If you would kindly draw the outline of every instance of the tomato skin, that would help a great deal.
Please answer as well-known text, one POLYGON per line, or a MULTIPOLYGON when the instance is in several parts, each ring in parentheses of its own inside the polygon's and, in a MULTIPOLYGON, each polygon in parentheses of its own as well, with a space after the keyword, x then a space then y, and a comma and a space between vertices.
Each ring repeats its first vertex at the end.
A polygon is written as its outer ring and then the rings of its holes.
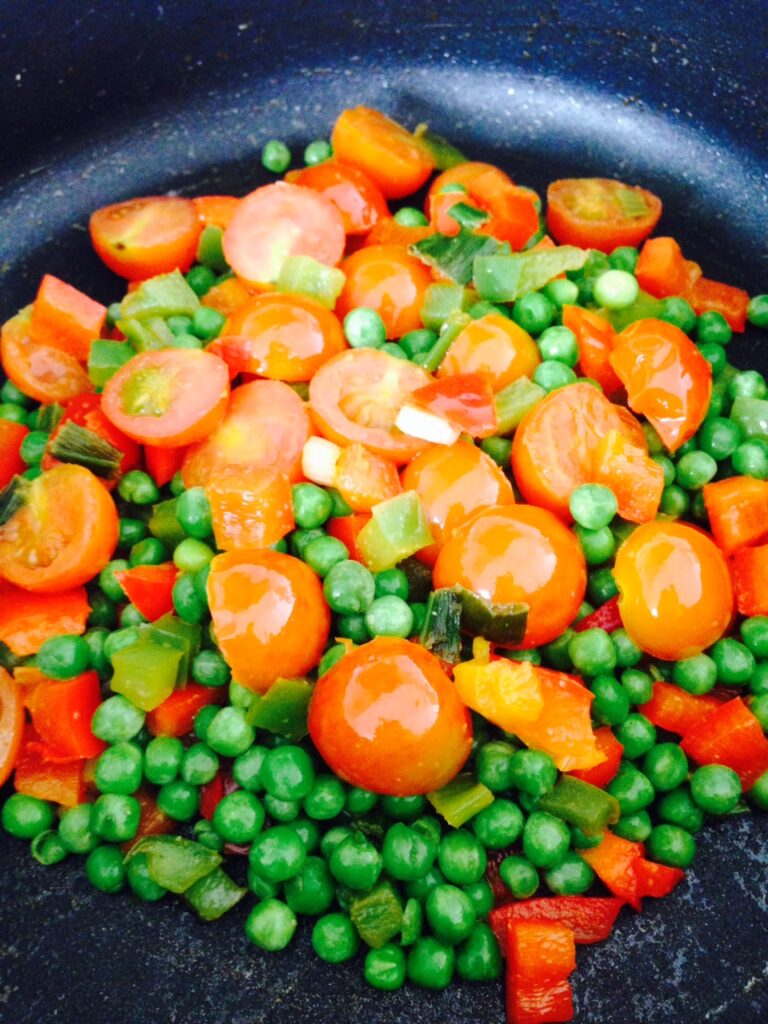
POLYGON ((653 425, 667 448, 674 451, 694 435, 706 415, 712 392, 712 367, 684 332, 677 327, 664 321, 650 318, 634 322, 618 334, 610 358, 611 365, 627 390, 629 406, 636 412, 645 416, 653 425))
POLYGON ((85 369, 73 355, 37 341, 31 334, 30 319, 30 306, 3 324, 0 334, 0 356, 5 374, 24 394, 42 403, 67 402, 79 394, 93 391, 93 387, 85 369))
POLYGON ((346 502, 356 512, 369 512, 376 504, 393 497, 401 492, 400 480, 395 463, 390 460, 371 452, 359 443, 353 443, 342 450, 336 465, 335 478, 335 485, 346 502))
POLYGON ((4 668, 0 667, 0 785, 5 784, 13 769, 21 746, 24 730, 24 705, 21 688, 4 668))
POLYGON ((531 376, 541 360, 538 348, 529 334, 511 320, 500 314, 492 313, 470 322, 457 336, 437 372, 439 378, 468 373, 479 373, 487 379, 495 393, 522 376, 531 376))
POLYGON ((223 550, 233 550, 247 548, 265 548, 277 542, 295 528, 291 485, 286 474, 270 468, 262 469, 250 467, 244 470, 230 469, 218 474, 206 485, 206 494, 210 502, 213 531, 217 547, 223 550))
POLYGON ((217 352, 233 370, 285 381, 307 381, 330 357, 348 348, 338 318, 318 302, 303 296, 267 293, 251 299, 232 313, 220 337, 207 350, 217 352))
POLYGON ((195 259, 202 224, 193 200, 175 196, 154 196, 138 198, 106 206, 95 211, 90 218, 89 229, 94 249, 110 270, 131 281, 140 280, 159 274, 170 272, 177 268, 183 272, 187 271, 195 259))
POLYGON ((401 433, 393 425, 403 403, 410 393, 430 383, 431 377, 426 371, 412 363, 397 359, 379 350, 365 348, 346 351, 330 359, 313 377, 309 386, 309 404, 313 418, 323 436, 343 446, 356 442, 362 443, 372 452, 390 458, 398 464, 405 463, 428 447, 428 443, 401 433))
POLYGON ((566 304, 562 308, 563 326, 568 327, 576 335, 579 353, 579 363, 582 373, 598 382, 609 397, 620 391, 622 385, 610 363, 610 354, 615 343, 616 332, 610 322, 592 311, 576 306, 566 304))
POLYGON ((204 226, 215 226, 225 229, 230 222, 240 202, 238 197, 226 195, 204 195, 206 196, 194 197, 192 200, 198 215, 204 226))
POLYGON ((583 553, 574 535, 555 515, 545 509, 521 505, 505 505, 479 511, 455 530, 443 547, 437 559, 433 575, 435 589, 460 584, 494 603, 529 603, 529 614, 522 649, 532 648, 555 639, 575 618, 585 594, 587 574, 583 553))
POLYGON ((432 279, 426 266, 398 245, 372 245, 356 251, 342 263, 341 268, 346 276, 346 282, 335 308, 340 319, 353 309, 362 306, 374 309, 384 321, 388 339, 398 338, 409 331, 422 327, 420 312, 425 292, 432 279))
POLYGON ((207 586, 209 604, 218 645, 239 683, 261 693, 266 692, 278 677, 301 676, 315 667, 323 652, 330 630, 330 611, 324 599, 320 580, 305 563, 294 557, 267 549, 231 551, 213 558, 207 586))
POLYGON ((10 481, 14 475, 23 473, 27 467, 20 455, 20 447, 29 430, 25 425, 0 418, 0 488, 4 488, 10 481))
POLYGON ((649 236, 661 216, 662 202, 652 193, 637 186, 629 186, 612 179, 586 178, 582 179, 560 179, 548 185, 546 223, 550 234, 561 244, 569 244, 585 248, 595 248, 608 254, 618 246, 637 246, 649 236), (616 197, 623 189, 632 192, 646 205, 646 212, 640 216, 625 216, 616 197))
POLYGON ((186 486, 204 486, 226 469, 271 468, 283 471, 293 483, 301 478, 301 455, 303 447, 312 430, 306 405, 290 386, 278 381, 260 380, 243 384, 233 390, 225 416, 218 428, 206 439, 188 448, 181 472, 186 486))
POLYGON ((344 225, 341 215, 330 200, 313 190, 284 182, 276 182, 257 189, 242 199, 225 230, 222 242, 225 258, 240 279, 252 287, 264 289, 277 279, 282 261, 288 255, 305 255, 334 267, 342 257, 345 241, 344 225))
POLYGON ((421 550, 416 557, 427 565, 434 565, 441 548, 459 526, 480 509, 514 503, 514 494, 511 485, 500 468, 479 447, 460 441, 451 446, 434 446, 411 461, 402 474, 403 489, 417 491, 436 543, 421 550))
POLYGON ((103 411, 110 422, 136 441, 161 447, 180 447, 205 438, 218 426, 224 416, 229 396, 229 374, 226 364, 216 356, 204 351, 192 350, 165 349, 139 353, 122 366, 107 382, 102 397, 103 411))
POLYGON ((385 197, 376 183, 358 167, 334 160, 303 168, 295 178, 295 184, 309 188, 322 194, 334 204, 341 215, 346 233, 355 235, 368 233, 379 220, 390 215, 385 197))
POLYGON ((45 593, 57 593, 86 583, 104 567, 111 557, 118 541, 118 515, 114 502, 105 487, 89 470, 77 465, 62 465, 45 472, 29 485, 25 503, 0 530, 0 577, 30 591, 45 593))
POLYGON ((459 772, 470 754, 472 739, 471 717, 437 659, 419 645, 397 638, 377 638, 349 652, 317 682, 309 710, 309 731, 318 751, 335 773, 350 783, 381 793, 403 796, 425 793, 444 786, 459 772))
POLYGON ((695 527, 681 523, 656 521, 639 526, 619 549, 614 568, 614 576, 620 592, 619 608, 624 628, 636 643, 651 656, 667 660, 675 660, 696 655, 720 638, 730 625, 734 604, 731 582, 726 560, 709 535, 695 527))

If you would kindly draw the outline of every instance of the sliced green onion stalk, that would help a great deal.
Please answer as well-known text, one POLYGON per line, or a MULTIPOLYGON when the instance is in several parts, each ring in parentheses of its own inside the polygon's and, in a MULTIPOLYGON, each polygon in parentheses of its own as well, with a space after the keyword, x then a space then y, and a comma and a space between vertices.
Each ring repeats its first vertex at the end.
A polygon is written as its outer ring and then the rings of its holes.
POLYGON ((517 427, 527 412, 546 396, 547 392, 539 385, 527 377, 523 376, 512 382, 496 394, 494 400, 498 422, 497 433, 502 436, 512 433, 517 427))
POLYGON ((384 882, 365 894, 351 899, 348 909, 349 915, 362 941, 372 948, 379 949, 396 936, 401 930, 403 918, 403 906, 391 882, 384 882))
POLYGON ((424 622, 419 639, 422 645, 442 661, 448 664, 456 664, 460 661, 461 647, 461 631, 462 601, 458 593, 452 588, 442 588, 432 592, 428 598, 424 622))
POLYGON ((510 302, 529 292, 538 290, 566 271, 578 270, 584 266, 588 256, 588 251, 572 246, 560 246, 551 249, 526 251, 504 255, 479 255, 474 262, 474 285, 481 298, 493 302, 510 302))
MULTIPOLYGON (((202 920, 209 921, 217 920, 240 902, 247 892, 245 888, 238 886, 230 876, 218 866, 202 877, 184 892, 184 899, 202 920)), ((148 868, 151 877, 153 872, 148 868)))
POLYGON ((460 202, 453 205, 448 213, 461 227, 472 231, 486 223, 490 218, 490 214, 467 203, 460 202))
POLYGON ((606 791, 577 778, 562 774, 552 790, 540 797, 539 808, 566 821, 589 836, 603 833, 608 826, 617 822, 620 816, 620 807, 618 801, 606 791))
MULTIPOLYGON (((39 408, 37 416, 37 429, 51 434, 58 425, 64 413, 64 407, 57 403, 47 405, 43 405, 39 408)), ((126 346, 131 356, 133 354, 127 346, 126 346)), ((99 343, 93 341, 92 345, 99 343)))
POLYGON ((494 801, 494 796, 491 790, 477 781, 471 773, 462 773, 441 789, 427 794, 427 799, 437 813, 443 817, 448 824, 455 828, 460 827, 494 801))
POLYGON ((219 867, 222 861, 220 854, 194 841, 177 836, 155 836, 142 837, 131 849, 126 858, 126 862, 140 853, 146 854, 148 873, 155 883, 176 894, 185 893, 196 883, 219 867))
POLYGON ((627 188, 620 188, 615 191, 615 197, 620 205, 623 216, 628 217, 642 217, 646 215, 648 211, 648 207, 643 195, 633 189, 627 188))
POLYGON ((91 343, 89 350, 87 367, 89 378, 95 387, 102 388, 120 367, 126 363, 134 354, 133 346, 124 342, 98 339, 91 343))
POLYGON ((426 123, 421 123, 415 129, 414 136, 422 142, 430 152, 435 163, 435 167, 439 172, 467 162, 467 159, 461 151, 440 135, 430 131, 426 123))
POLYGON ((326 265, 307 255, 294 255, 285 257, 281 265, 276 283, 276 290, 283 293, 300 294, 313 298, 328 308, 333 309, 347 279, 341 270, 326 265))
MULTIPOLYGON (((463 226, 457 235, 451 236, 435 233, 409 247, 409 251, 424 263, 449 277, 458 284, 467 285, 472 279, 475 260, 479 257, 489 257, 498 252, 501 244, 491 237, 478 235, 466 229, 471 226, 478 226, 487 220, 487 215, 482 215, 483 219, 470 225, 461 218, 461 208, 470 220, 481 212, 464 203, 458 203, 451 210, 452 216, 458 209, 459 215, 455 217, 463 226)), ((424 321, 426 326, 432 326, 424 321)))
POLYGON ((58 434, 50 440, 48 447, 49 454, 61 462, 83 466, 102 479, 112 480, 118 477, 123 453, 108 441, 89 429, 69 420, 62 427, 58 434))
POLYGON ((29 482, 19 475, 15 475, 0 493, 0 527, 4 526, 24 506, 29 482))
POLYGON ((278 678, 264 695, 256 698, 246 716, 251 725, 294 741, 304 738, 308 733, 307 719, 309 705, 314 687, 308 680, 300 678, 296 679, 278 678))
POLYGON ((408 582, 409 592, 408 600, 412 602, 426 602, 432 590, 432 570, 416 558, 407 558, 396 566, 405 574, 408 582))
POLYGON ((489 601, 460 585, 456 585, 453 589, 460 602, 462 631, 474 637, 482 637, 492 643, 508 645, 516 645, 522 642, 526 628, 529 606, 523 603, 497 604, 489 601))
POLYGON ((121 320, 134 319, 144 321, 156 318, 164 318, 181 315, 192 317, 200 304, 200 300, 178 269, 168 274, 158 275, 144 281, 133 291, 128 293, 121 302, 121 320))
POLYGON ((420 317, 424 325, 428 329, 438 333, 451 316, 466 312, 477 300, 477 293, 458 284, 435 283, 428 286, 425 292, 423 303, 420 310, 420 317))

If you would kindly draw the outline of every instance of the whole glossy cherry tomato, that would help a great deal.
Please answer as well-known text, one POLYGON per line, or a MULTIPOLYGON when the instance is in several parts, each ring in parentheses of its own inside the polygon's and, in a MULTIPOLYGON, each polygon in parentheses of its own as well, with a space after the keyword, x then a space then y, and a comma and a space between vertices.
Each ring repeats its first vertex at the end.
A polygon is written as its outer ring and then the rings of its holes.
POLYGON ((431 281, 430 273, 424 264, 408 254, 407 249, 394 245, 371 245, 357 251, 342 263, 341 268, 346 276, 346 282, 338 301, 336 309, 340 318, 359 306, 373 309, 380 315, 385 325, 387 338, 398 338, 408 332, 422 327, 420 312, 425 292, 431 281))
POLYGON ((557 517, 545 509, 521 505, 506 505, 478 512, 457 529, 443 547, 434 568, 434 584, 437 589, 458 584, 495 603, 525 602, 530 606, 522 649, 531 648, 555 639, 573 621, 583 600, 586 586, 586 567, 581 547, 573 534, 557 517))
POLYGON ((725 558, 708 534, 698 528, 681 523, 656 521, 638 527, 619 549, 614 568, 614 575, 620 594, 619 608, 624 627, 633 640, 651 656, 667 660, 676 660, 696 655, 719 639, 729 627, 733 612, 732 586, 725 558))
POLYGON ((295 179, 295 184, 317 191, 332 202, 341 215, 346 234, 367 234, 380 219, 389 215, 386 199, 379 188, 370 177, 357 167, 333 159, 302 169, 295 179))
POLYGON ((511 320, 500 314, 491 313, 468 324, 456 337, 438 371, 438 377, 467 373, 479 373, 486 377, 494 391, 498 391, 521 376, 531 376, 541 360, 538 348, 529 334, 511 320))
POLYGON ((316 666, 326 645, 330 628, 330 611, 324 599, 320 580, 305 563, 291 556, 267 549, 230 551, 213 559, 207 585, 208 600, 217 642, 236 680, 241 684, 259 692, 265 692, 277 678, 301 676, 316 666))
POLYGON ((479 447, 461 441, 449 447, 435 445, 414 459, 406 468, 402 476, 404 490, 416 490, 436 542, 418 552, 417 557, 428 565, 433 565, 442 547, 458 527, 479 509, 515 503, 512 487, 502 471, 479 447))
POLYGON ((403 796, 425 793, 440 788, 454 778, 469 757, 472 740, 471 717, 437 659, 419 645, 399 638, 378 638, 351 651, 317 682, 309 711, 309 733, 320 754, 335 773, 352 784, 380 793, 403 796))

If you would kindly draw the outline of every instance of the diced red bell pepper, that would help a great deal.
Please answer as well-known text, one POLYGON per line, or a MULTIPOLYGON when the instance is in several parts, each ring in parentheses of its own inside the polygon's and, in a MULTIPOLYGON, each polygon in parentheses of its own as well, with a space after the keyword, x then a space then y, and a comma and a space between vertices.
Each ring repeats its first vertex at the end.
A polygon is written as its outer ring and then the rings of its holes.
POLYGON ((742 289, 728 285, 700 276, 684 295, 698 316, 711 310, 721 313, 734 331, 741 333, 745 330, 747 309, 750 295, 742 289))
POLYGON ((641 893, 635 867, 639 860, 643 858, 643 849, 642 845, 617 836, 610 832, 605 832, 602 842, 595 847, 579 851, 581 856, 592 868, 603 883, 616 897, 629 904, 638 912, 641 908, 641 893))
POLYGON ((155 621, 165 614, 174 610, 172 591, 179 573, 173 562, 154 565, 143 565, 115 572, 115 578, 123 588, 128 598, 148 621, 155 621))
POLYGON ((425 409, 443 417, 474 438, 484 438, 492 435, 497 431, 498 423, 493 392, 487 379, 479 373, 464 373, 444 377, 414 391, 409 395, 409 399, 425 409))
POLYGON ((79 758, 61 762, 48 761, 35 747, 37 743, 36 734, 30 728, 27 732, 28 739, 22 746, 16 762, 14 778, 14 786, 17 792, 62 805, 66 807, 72 807, 83 802, 85 798, 84 767, 86 762, 79 758))
POLYGON ((685 878, 685 873, 682 869, 671 867, 648 860, 643 857, 635 863, 635 872, 638 882, 638 892, 640 897, 648 896, 658 898, 668 895, 677 884, 685 878))
POLYGON ((42 280, 32 309, 31 332, 36 340, 69 353, 83 363, 87 362, 91 342, 100 337, 105 324, 107 308, 72 286, 47 273, 42 280))
POLYGON ((583 781, 603 789, 615 776, 619 769, 624 747, 616 738, 610 726, 603 726, 596 729, 594 734, 597 747, 605 756, 606 760, 590 769, 572 770, 569 774, 583 781))
POLYGON ((606 395, 612 396, 622 389, 621 382, 610 364, 609 358, 616 338, 615 330, 610 322, 595 312, 576 306, 566 304, 562 308, 563 325, 573 331, 576 336, 579 355, 579 364, 584 375, 598 381, 606 395))
POLYGON ((685 753, 699 765, 720 764, 732 768, 739 776, 745 790, 749 789, 768 768, 768 741, 758 720, 741 698, 737 697, 718 706, 689 729, 680 744, 685 753))
POLYGON ((20 455, 20 447, 29 430, 26 426, 0 417, 0 489, 4 488, 10 481, 14 475, 23 473, 27 467, 20 455))
POLYGON ((622 627, 622 622, 619 610, 619 598, 615 597, 610 599, 591 613, 583 618, 572 627, 575 632, 581 632, 593 628, 600 628, 608 632, 612 632, 622 627))
POLYGON ((670 237, 659 236, 647 240, 642 247, 635 271, 635 275, 640 286, 644 291, 657 298, 682 295, 685 288, 686 280, 685 261, 680 247, 676 240, 670 237))
POLYGON ((200 802, 199 809, 202 817, 208 820, 212 818, 215 810, 219 803, 223 798, 225 794, 224 773, 219 770, 212 780, 202 786, 200 793, 200 802))
POLYGON ((718 545, 727 556, 744 547, 762 543, 768 539, 768 482, 745 476, 735 476, 705 485, 703 489, 703 495, 712 533, 718 545))
POLYGON ((331 518, 325 526, 327 533, 344 543, 349 550, 351 559, 362 563, 363 559, 357 544, 357 536, 372 518, 369 514, 360 513, 348 516, 331 518))
POLYGON ((218 704, 223 702, 225 694, 221 691, 226 688, 213 688, 189 683, 184 689, 175 690, 169 697, 147 715, 147 727, 154 736, 158 735, 181 737, 192 731, 195 716, 201 708, 214 703, 218 704))
POLYGON ((692 695, 673 684, 658 680, 653 687, 653 695, 650 701, 638 708, 639 712, 643 714, 657 727, 685 736, 692 727, 721 705, 723 700, 713 695, 692 695))
POLYGON ((746 616, 768 615, 768 543, 757 547, 745 548, 735 553, 731 561, 731 574, 736 604, 739 613, 746 616))
MULTIPOLYGON (((67 422, 72 422, 89 430, 122 453, 119 469, 120 476, 138 467, 140 460, 140 446, 111 423, 101 409, 101 395, 89 393, 79 395, 68 402, 64 413, 48 441, 48 449, 67 422)), ((45 470, 61 464, 46 448, 40 466, 45 470)))
POLYGON ((0 640, 8 646, 15 655, 23 657, 35 654, 46 640, 64 634, 83 635, 90 610, 86 590, 82 586, 54 594, 35 593, 7 584, 3 589, 0 599, 0 640))
POLYGON ((510 920, 530 920, 555 922, 573 930, 575 942, 579 944, 589 944, 604 940, 609 936, 623 903, 620 899, 611 897, 571 896, 559 896, 510 901, 491 910, 488 919, 501 948, 502 955, 506 955, 508 924, 510 920))
POLYGON ((506 991, 508 1024, 556 1024, 573 1020, 572 990, 568 978, 575 968, 575 940, 573 931, 565 925, 553 922, 520 920, 513 918, 508 921, 506 991))
POLYGON ((173 831, 175 822, 158 807, 155 798, 144 789, 139 789, 134 795, 140 806, 140 817, 138 829, 135 837, 123 845, 123 849, 127 853, 143 836, 165 834, 173 831))
POLYGON ((88 758, 97 756, 106 749, 106 744, 91 732, 91 720, 95 711, 101 702, 99 679, 96 671, 88 671, 70 679, 60 681, 47 679, 37 684, 25 700, 31 714, 34 727, 42 742, 49 745, 62 757, 88 758))
POLYGON ((176 473, 180 471, 187 448, 183 447, 171 448, 162 448, 145 444, 144 449, 145 468, 159 488, 170 482, 176 473))

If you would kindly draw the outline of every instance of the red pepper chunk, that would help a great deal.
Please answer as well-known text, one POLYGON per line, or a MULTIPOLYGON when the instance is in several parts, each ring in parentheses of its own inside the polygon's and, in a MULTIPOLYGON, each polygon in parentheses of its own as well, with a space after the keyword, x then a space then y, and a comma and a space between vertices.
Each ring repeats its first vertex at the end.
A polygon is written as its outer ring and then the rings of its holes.
POLYGON ((718 545, 726 555, 730 555, 742 548, 768 540, 768 482, 745 476, 738 476, 724 479, 704 486, 703 495, 712 533, 718 545))
POLYGON ((643 857, 643 845, 622 838, 610 832, 606 832, 600 844, 592 848, 579 851, 581 856, 592 868, 603 883, 616 897, 629 904, 638 912, 641 908, 641 895, 638 878, 635 869, 637 864, 643 857))
POLYGON ((362 513, 347 516, 331 518, 326 525, 327 534, 343 542, 349 551, 351 559, 362 563, 363 559, 357 544, 357 536, 371 519, 369 514, 362 513))
POLYGON ((144 565, 118 571, 114 575, 129 599, 143 616, 152 623, 165 614, 173 611, 172 591, 178 575, 178 571, 172 562, 155 565, 144 565))
POLYGON ((100 337, 105 324, 107 308, 72 286, 48 273, 42 279, 33 307, 31 323, 32 334, 38 341, 69 353, 83 363, 87 362, 91 342, 100 337))
POLYGON ((210 781, 202 786, 200 792, 200 800, 199 809, 201 816, 207 820, 211 819, 217 806, 225 795, 224 774, 220 770, 210 781))
POLYGON ((731 574, 736 605, 740 614, 747 616, 768 615, 768 543, 757 547, 744 548, 735 554, 731 562, 731 574))
POLYGON ((616 333, 611 323, 594 312, 580 307, 566 304, 562 308, 563 325, 573 331, 576 336, 579 355, 579 364, 584 375, 598 381, 606 395, 612 396, 622 389, 621 382, 610 364, 609 358, 615 342, 616 333))
POLYGON ((53 594, 37 593, 24 590, 9 583, 4 583, 0 597, 0 640, 8 646, 15 655, 23 657, 35 654, 44 642, 62 634, 83 635, 90 610, 85 587, 79 587, 53 594))
POLYGON ((593 628, 600 628, 608 632, 612 632, 622 627, 622 622, 619 610, 619 597, 613 597, 591 613, 583 618, 573 626, 574 632, 581 632, 593 628))
POLYGON ((610 726, 603 726, 596 729, 594 733, 597 748, 606 757, 603 762, 588 769, 580 769, 572 770, 569 774, 583 781, 603 789, 615 776, 619 769, 623 752, 623 746, 614 735, 610 726))
POLYGON ((655 726, 684 736, 697 724, 722 704, 721 698, 710 695, 695 696, 688 693, 677 686, 663 681, 658 681, 654 684, 652 700, 637 708, 639 712, 646 716, 655 726))
POLYGON ((192 731, 195 716, 201 708, 210 704, 222 702, 225 695, 217 688, 206 687, 196 684, 188 684, 185 688, 174 691, 169 697, 147 715, 147 726, 152 735, 181 737, 192 731))
POLYGON ((99 679, 96 671, 89 671, 70 679, 60 681, 45 679, 37 684, 27 698, 27 706, 31 714, 34 727, 43 743, 49 745, 59 758, 90 758, 101 754, 106 748, 106 744, 91 733, 91 718, 101 702, 99 679))
MULTIPOLYGON (((101 410, 101 395, 88 393, 79 395, 68 402, 65 411, 51 436, 45 453, 41 462, 42 469, 46 470, 62 463, 48 452, 51 445, 67 422, 72 422, 87 429, 122 453, 118 471, 121 476, 140 465, 140 446, 111 423, 101 410)), ((113 485, 112 481, 104 482, 113 485)))
POLYGON ((29 730, 30 740, 21 749, 15 766, 14 785, 16 791, 39 799, 56 803, 66 807, 73 807, 83 802, 85 798, 84 769, 85 761, 79 758, 55 763, 45 758, 37 748, 40 744, 34 740, 34 732, 29 730))
POLYGON ((732 768, 739 776, 745 790, 749 789, 768 768, 768 741, 758 720, 740 697, 720 705, 702 718, 686 732, 680 746, 690 758, 700 765, 719 764, 732 768))
POLYGON ((750 295, 742 289, 728 285, 703 277, 699 277, 685 295, 697 315, 711 311, 720 312, 733 330, 740 333, 745 330, 747 309, 750 295))
POLYGON ((621 899, 609 897, 572 896, 559 896, 510 901, 491 910, 488 921, 499 943, 502 955, 506 955, 509 922, 513 920, 546 921, 566 926, 573 931, 575 942, 579 944, 591 944, 608 938, 623 903, 621 899))
POLYGON ((186 447, 172 448, 162 448, 150 445, 144 445, 144 458, 147 471, 157 485, 161 487, 170 482, 176 473, 181 471, 182 466, 186 452, 186 447))
POLYGON ((483 438, 493 435, 497 429, 498 423, 492 389, 486 377, 478 373, 451 374, 411 392, 409 399, 425 409, 443 417, 472 437, 483 438))
POLYGON ((546 921, 528 921, 511 918, 508 923, 507 944, 507 1024, 557 1024, 573 1020, 572 990, 568 978, 576 967, 574 930, 562 924, 546 921))
POLYGON ((638 882, 639 896, 649 896, 659 898, 668 895, 677 884, 685 878, 685 872, 681 869, 671 867, 648 860, 643 857, 638 860, 635 865, 635 872, 638 882))

